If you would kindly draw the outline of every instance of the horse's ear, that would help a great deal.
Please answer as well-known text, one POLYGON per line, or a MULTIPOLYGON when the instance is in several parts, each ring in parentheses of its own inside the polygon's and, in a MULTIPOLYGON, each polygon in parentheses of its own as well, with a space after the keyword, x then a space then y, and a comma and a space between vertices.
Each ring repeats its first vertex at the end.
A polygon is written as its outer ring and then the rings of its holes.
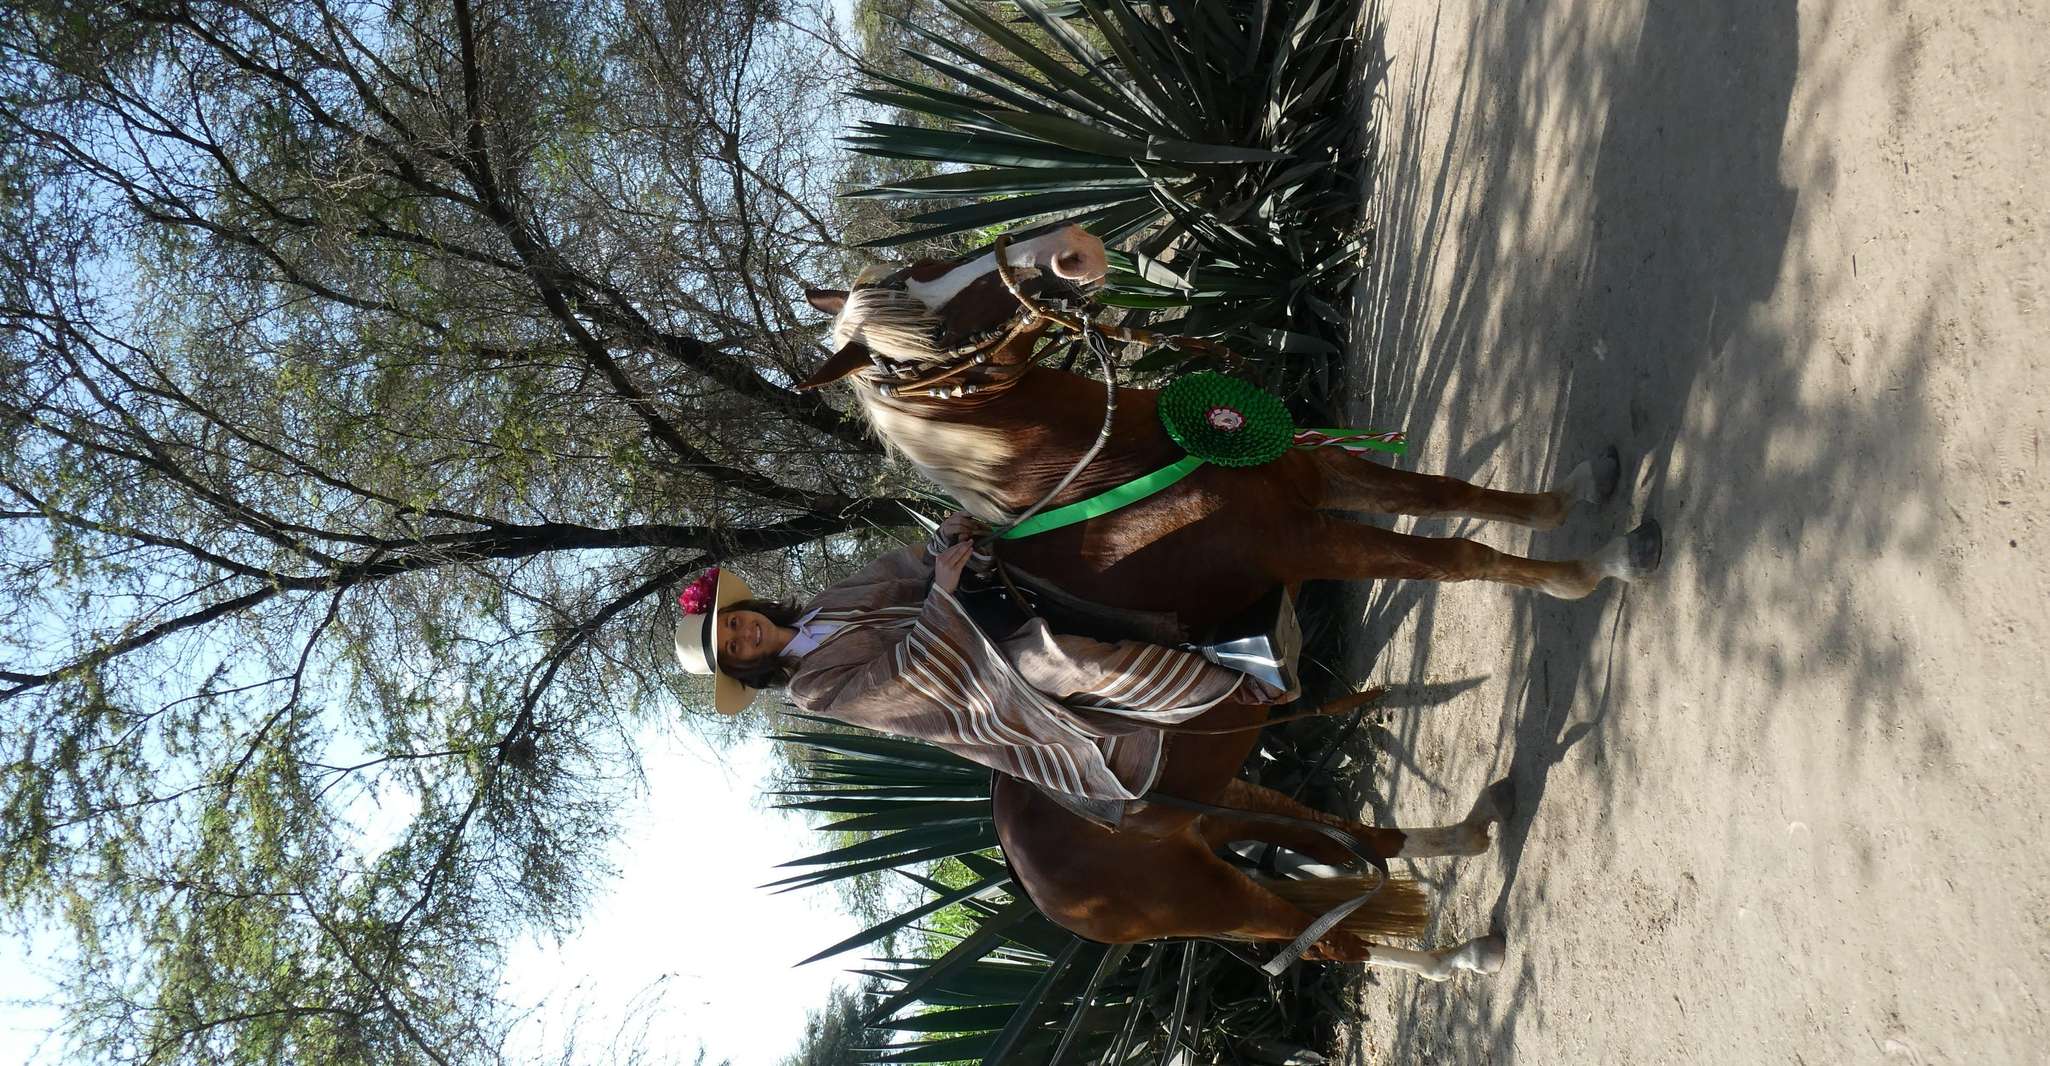
POLYGON ((816 309, 829 315, 838 315, 843 309, 848 294, 846 290, 806 288, 806 299, 816 309))
POLYGON ((814 373, 796 386, 799 391, 807 391, 837 382, 871 365, 870 349, 858 341, 851 341, 835 353, 814 373))

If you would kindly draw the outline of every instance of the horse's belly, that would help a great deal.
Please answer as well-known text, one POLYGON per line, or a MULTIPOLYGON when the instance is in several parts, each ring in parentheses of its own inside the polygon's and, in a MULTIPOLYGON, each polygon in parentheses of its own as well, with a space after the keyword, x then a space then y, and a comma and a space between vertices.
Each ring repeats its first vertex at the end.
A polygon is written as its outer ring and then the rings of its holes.
POLYGON ((1290 556, 1300 551, 1301 527, 1314 511, 1314 473, 1294 452, 1264 467, 1238 469, 1205 467, 1168 489, 1097 519, 1003 545, 1004 558, 1085 598, 1114 607, 1174 611, 1192 625, 1220 620, 1244 609, 1297 569, 1290 556))

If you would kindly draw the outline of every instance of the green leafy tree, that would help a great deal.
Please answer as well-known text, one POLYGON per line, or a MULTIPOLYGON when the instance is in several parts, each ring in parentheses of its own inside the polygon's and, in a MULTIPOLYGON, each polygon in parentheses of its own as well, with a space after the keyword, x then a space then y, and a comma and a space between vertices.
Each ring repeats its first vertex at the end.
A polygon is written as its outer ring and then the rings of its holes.
POLYGON ((74 945, 63 996, 72 1048, 94 1062, 456 1062, 500 1058, 510 1014, 495 998, 502 943, 523 932, 568 930, 596 878, 618 805, 636 786, 635 729, 676 705, 665 592, 708 562, 783 552, 794 581, 837 566, 902 515, 894 478, 859 425, 788 383, 818 357, 800 286, 844 274, 827 181, 842 68, 809 42, 831 30, 758 0, 376 4, 29 0, 0 12, 0 625, 0 902, 19 925, 61 921, 74 945))
POLYGON ((863 1050, 869 1042, 863 1023, 874 988, 872 981, 858 990, 836 985, 826 1006, 808 1012, 806 1025, 797 1050, 783 1060, 783 1066, 849 1066, 870 1060, 871 1056, 863 1050))

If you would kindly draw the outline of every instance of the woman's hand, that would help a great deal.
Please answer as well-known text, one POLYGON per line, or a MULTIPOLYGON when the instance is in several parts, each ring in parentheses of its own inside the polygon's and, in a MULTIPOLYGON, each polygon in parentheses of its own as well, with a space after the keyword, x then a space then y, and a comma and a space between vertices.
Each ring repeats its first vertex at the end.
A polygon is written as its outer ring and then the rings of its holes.
POLYGON ((973 554, 973 545, 971 541, 964 540, 953 545, 938 555, 935 562, 934 587, 950 593, 957 588, 962 572, 973 554))
POLYGON ((937 528, 936 535, 940 542, 949 544, 965 538, 972 539, 983 535, 989 532, 989 527, 978 519, 964 511, 956 511, 947 516, 937 528))

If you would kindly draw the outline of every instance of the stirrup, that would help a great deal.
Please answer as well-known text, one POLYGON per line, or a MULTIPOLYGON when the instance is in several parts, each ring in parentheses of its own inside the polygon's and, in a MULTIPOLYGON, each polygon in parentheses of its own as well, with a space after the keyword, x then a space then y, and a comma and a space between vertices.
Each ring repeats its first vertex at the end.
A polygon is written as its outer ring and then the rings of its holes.
POLYGON ((1205 638, 1184 646, 1209 661, 1247 675, 1283 693, 1297 693, 1299 682, 1297 669, 1302 640, 1294 604, 1286 588, 1279 586, 1245 611, 1219 624, 1205 638))

